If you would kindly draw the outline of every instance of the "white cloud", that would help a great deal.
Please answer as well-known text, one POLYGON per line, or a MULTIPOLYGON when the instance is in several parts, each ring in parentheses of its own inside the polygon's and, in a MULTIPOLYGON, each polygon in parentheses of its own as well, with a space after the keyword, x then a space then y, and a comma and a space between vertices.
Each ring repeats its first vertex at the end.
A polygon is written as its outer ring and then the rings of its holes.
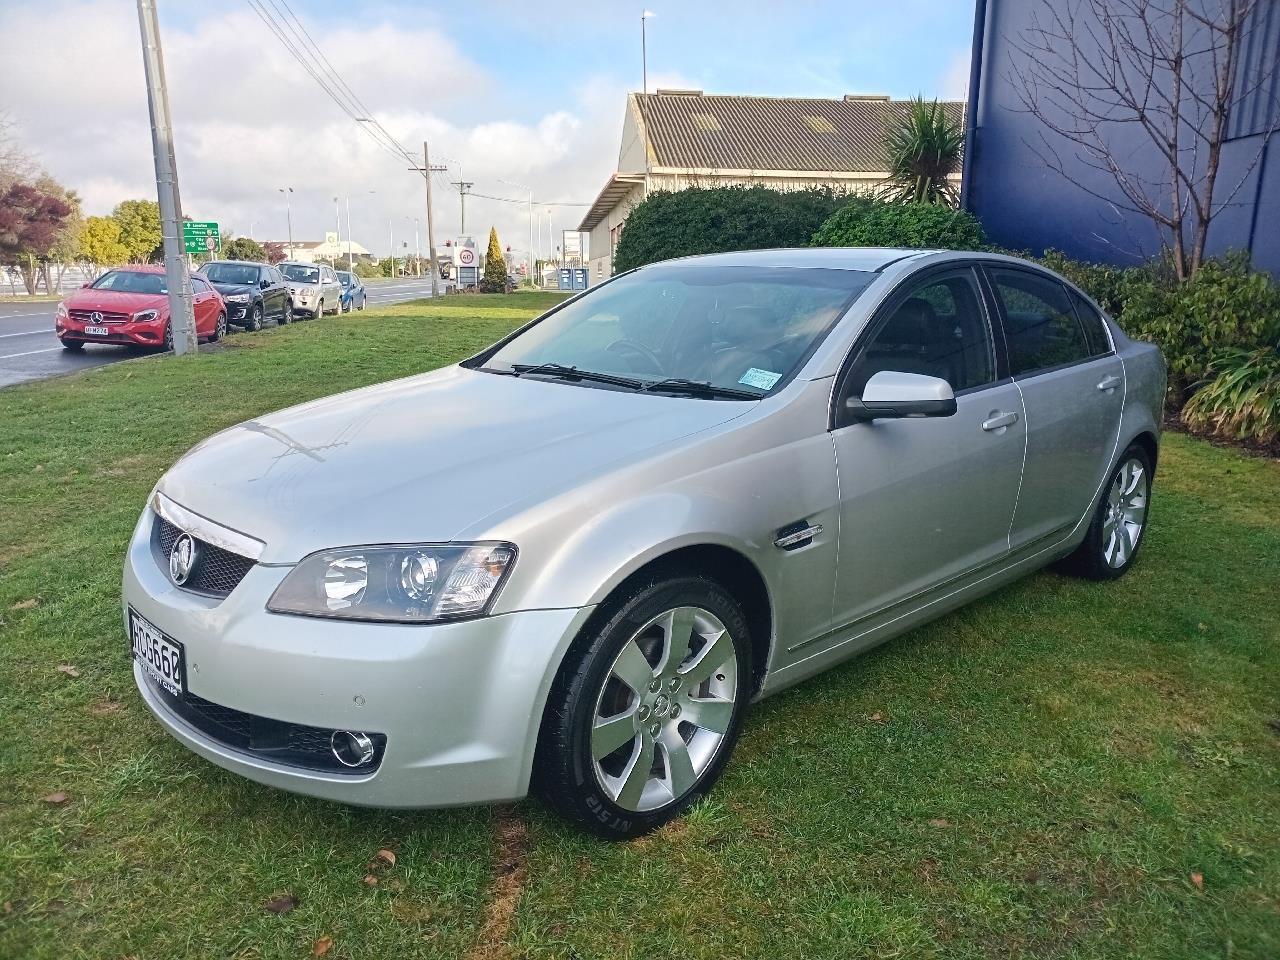
MULTIPOLYGON (((210 15, 188 27, 162 24, 184 212, 198 219, 217 219, 233 232, 278 240, 286 235, 285 203, 277 188, 291 185, 294 238, 317 239, 334 227, 334 195, 351 197, 354 239, 379 254, 386 254, 390 230, 413 246, 413 218, 424 219, 423 181, 376 144, 336 106, 250 10, 210 8, 210 15)), ((448 179, 458 180, 458 160, 477 193, 523 198, 525 192, 498 182, 500 178, 530 185, 540 200, 591 200, 612 168, 620 134, 625 87, 606 83, 584 83, 579 99, 527 120, 504 118, 504 100, 495 80, 438 31, 413 24, 366 24, 352 18, 339 27, 310 28, 333 65, 382 123, 416 156, 425 137, 431 141, 434 160, 452 158, 448 179), (470 92, 467 101, 453 95, 460 88, 470 92)), ((0 36, 10 38, 0 65, 0 108, 11 110, 26 146, 55 177, 81 194, 87 213, 105 213, 122 198, 154 196, 154 172, 137 24, 131 8, 106 0, 82 0, 34 6, 0 7, 0 36)), ((495 223, 504 243, 524 249, 529 224, 524 206, 477 199, 468 200, 467 230, 481 239, 495 223)), ((436 190, 437 243, 458 230, 458 194, 436 190)), ((552 217, 557 231, 576 226, 583 208, 556 208, 552 217)))

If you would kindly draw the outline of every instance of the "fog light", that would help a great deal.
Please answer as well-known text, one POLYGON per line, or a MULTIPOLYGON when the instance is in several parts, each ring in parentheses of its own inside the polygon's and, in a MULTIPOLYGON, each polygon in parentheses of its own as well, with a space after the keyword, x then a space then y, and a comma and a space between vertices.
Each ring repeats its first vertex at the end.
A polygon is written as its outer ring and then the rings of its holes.
POLYGON ((335 758, 346 767, 358 767, 368 764, 373 760, 375 748, 371 739, 366 733, 341 730, 337 730, 331 736, 331 749, 335 758))

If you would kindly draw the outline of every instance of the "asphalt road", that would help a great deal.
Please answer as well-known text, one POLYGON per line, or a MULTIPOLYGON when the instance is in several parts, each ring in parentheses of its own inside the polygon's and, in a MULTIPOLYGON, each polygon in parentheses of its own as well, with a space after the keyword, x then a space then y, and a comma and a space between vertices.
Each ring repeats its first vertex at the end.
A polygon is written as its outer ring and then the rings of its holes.
MULTIPOLYGON (((53 331, 53 319, 57 304, 53 302, 0 302, 0 387, 66 373, 142 355, 142 349, 108 345, 88 345, 83 352, 73 353, 62 349, 53 331)), ((430 281, 426 278, 389 280, 367 284, 369 306, 397 303, 430 296, 430 281)))

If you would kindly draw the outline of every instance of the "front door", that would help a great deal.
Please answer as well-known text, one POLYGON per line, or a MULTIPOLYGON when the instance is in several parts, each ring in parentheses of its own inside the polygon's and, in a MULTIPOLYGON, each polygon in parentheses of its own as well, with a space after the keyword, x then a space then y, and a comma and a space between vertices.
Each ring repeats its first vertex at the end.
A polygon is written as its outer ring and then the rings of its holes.
POLYGON ((990 317, 974 269, 963 266, 906 282, 910 285, 890 299, 841 381, 837 410, 843 410, 845 397, 858 397, 872 374, 888 370, 946 378, 956 393, 957 413, 946 418, 885 419, 839 426, 833 433, 838 470, 840 517, 835 623, 850 624, 1005 556, 1019 487, 1025 442, 1022 402, 1018 386, 999 373, 990 317))
POLYGON ((1008 346, 1010 370, 1022 393, 1026 416, 1027 446, 1023 483, 1011 531, 1011 547, 1016 550, 1044 540, 1046 546, 1065 536, 1088 512, 1109 465, 1117 440, 1124 393, 1124 370, 1095 311, 1081 299, 1078 309, 1091 313, 1080 317, 1065 286, 1053 276, 1028 269, 993 265, 987 268, 999 305, 1008 346))

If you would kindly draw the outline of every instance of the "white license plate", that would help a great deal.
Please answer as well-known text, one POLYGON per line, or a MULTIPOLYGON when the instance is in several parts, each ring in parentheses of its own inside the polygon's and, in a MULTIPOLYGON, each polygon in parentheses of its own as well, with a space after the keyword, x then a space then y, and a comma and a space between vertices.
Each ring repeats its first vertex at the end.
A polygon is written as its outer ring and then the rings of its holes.
POLYGON ((84 334, 92 336, 105 336, 109 335, 109 329, 105 326, 95 326, 89 325, 84 328, 84 334))
POLYGON ((184 650, 182 644, 170 638, 130 608, 129 615, 132 655, 148 675, 167 692, 176 697, 182 697, 185 685, 184 650))

